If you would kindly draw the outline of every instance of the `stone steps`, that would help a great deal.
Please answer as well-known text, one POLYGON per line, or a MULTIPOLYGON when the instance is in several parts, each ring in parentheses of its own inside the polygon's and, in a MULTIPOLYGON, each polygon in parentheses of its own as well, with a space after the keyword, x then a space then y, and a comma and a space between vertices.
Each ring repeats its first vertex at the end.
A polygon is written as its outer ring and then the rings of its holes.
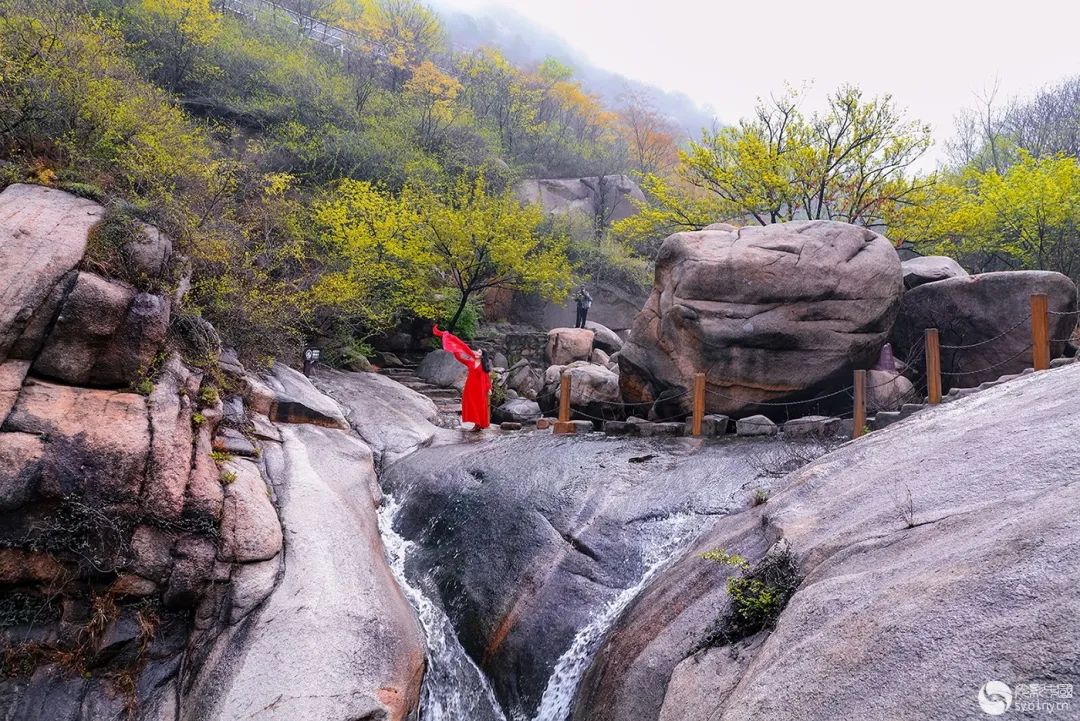
MULTIPOLYGON (((897 411, 881 411, 866 420, 871 430, 878 430, 910 416, 929 406, 925 401, 921 403, 906 403, 897 411)), ((1034 368, 1028 368, 1020 373, 1005 375, 995 380, 986 381, 975 387, 961 388, 955 387, 942 396, 941 403, 946 403, 973 395, 983 390, 1003 384, 1034 372, 1034 368)), ((1058 358, 1051 362, 1051 368, 1056 368, 1076 362, 1079 358, 1058 358)))

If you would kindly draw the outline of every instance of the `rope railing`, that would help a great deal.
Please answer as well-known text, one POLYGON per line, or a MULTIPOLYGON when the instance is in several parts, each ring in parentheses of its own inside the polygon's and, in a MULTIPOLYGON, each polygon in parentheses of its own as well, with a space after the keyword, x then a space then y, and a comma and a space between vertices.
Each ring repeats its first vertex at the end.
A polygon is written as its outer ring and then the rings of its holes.
POLYGON ((1029 352, 1032 348, 1032 344, 1028 344, 1027 346, 1016 353, 999 362, 986 367, 967 371, 941 371, 941 376, 960 377, 980 374, 1003 366, 1011 362, 1017 358, 1029 352))
MULTIPOLYGON (((867 370, 855 370, 853 383, 842 388, 808 398, 789 400, 751 400, 734 396, 719 390, 737 385, 730 382, 708 382, 716 366, 694 376, 694 387, 648 401, 630 402, 595 400, 590 405, 600 409, 611 407, 621 410, 644 407, 654 409, 693 394, 693 407, 689 414, 683 408, 676 414, 651 420, 658 423, 691 420, 692 435, 699 436, 707 396, 744 406, 783 410, 834 401, 829 406, 835 407, 837 399, 848 398, 852 412, 830 417, 852 421, 852 437, 857 438, 866 431, 868 404, 880 412, 883 401, 874 391, 896 385, 899 378, 906 378, 912 388, 896 395, 885 396, 889 407, 927 403, 934 405, 942 402, 941 377, 962 379, 987 373, 1012 364, 1024 354, 1031 353, 1033 367, 1036 371, 1048 369, 1051 344, 1072 339, 1050 338, 1048 317, 1079 315, 1080 311, 1049 311, 1046 295, 1036 294, 1031 297, 1031 316, 1017 321, 992 337, 968 344, 940 344, 938 328, 926 329, 924 336, 909 347, 906 356, 907 369, 881 382, 869 384, 867 370), (960 352, 988 346, 1005 338, 1030 321, 1032 340, 1024 347, 994 363, 970 370, 942 370, 940 355, 942 350, 960 352), (920 371, 916 359, 925 356, 925 364, 920 371)), ((559 398, 560 415, 555 427, 556 433, 572 433, 577 429, 570 421, 570 375, 563 372, 559 391, 547 391, 536 399, 559 398)), ((573 414, 580 419, 603 422, 614 420, 575 407, 573 414)), ((774 421, 758 422, 743 418, 739 422, 745 425, 775 426, 774 421)))
POLYGON ((966 350, 990 344, 1008 335, 1021 326, 1030 320, 1027 318, 1022 318, 1013 325, 1004 331, 993 337, 970 344, 962 345, 953 345, 941 344, 940 347, 943 350, 966 350))

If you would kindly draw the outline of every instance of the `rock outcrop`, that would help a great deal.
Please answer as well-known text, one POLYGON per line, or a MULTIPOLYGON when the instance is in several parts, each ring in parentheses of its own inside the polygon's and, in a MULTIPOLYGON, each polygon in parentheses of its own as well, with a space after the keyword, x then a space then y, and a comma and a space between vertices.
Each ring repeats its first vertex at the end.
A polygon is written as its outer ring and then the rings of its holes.
POLYGON ((576 361, 588 361, 593 347, 594 334, 592 330, 577 328, 554 328, 548 332, 548 340, 546 350, 546 357, 550 365, 566 365, 576 361))
POLYGON ((386 376, 374 373, 355 373, 321 369, 315 374, 314 384, 325 394, 335 399, 344 411, 347 422, 374 453, 377 467, 392 463, 399 458, 431 442, 436 432, 437 409, 431 399, 398 383, 386 376))
POLYGON ((924 284, 956 277, 965 277, 969 275, 955 260, 946 256, 923 256, 905 260, 901 264, 905 289, 911 289, 924 284))
POLYGON ((578 219, 590 231, 595 218, 599 215, 612 222, 626 218, 638 212, 634 201, 645 202, 645 196, 635 182, 625 174, 562 179, 529 179, 519 182, 514 190, 523 202, 538 204, 548 214, 566 216, 578 219))
POLYGON ((11 348, 60 280, 81 261, 86 249, 90 229, 102 219, 105 210, 99 204, 59 191, 38 186, 16 184, 8 187, 0 194, 0 361, 7 357, 11 348))
MULTIPOLYGON (((219 637, 201 661, 179 721, 209 721, 255 717, 269 719, 383 719, 401 721, 414 718, 424 666, 424 645, 414 613, 397 586, 384 557, 376 519, 376 507, 380 499, 371 452, 366 445, 346 432, 309 425, 282 426, 282 442, 263 444, 267 473, 278 498, 286 539, 281 578, 262 608, 219 637)), ((276 565, 266 570, 267 575, 279 573, 276 565)))
POLYGON ((1029 376, 923 412, 843 447, 790 476, 765 504, 723 519, 693 550, 651 582, 610 632, 579 689, 573 717, 576 721, 732 720, 750 718, 793 721, 827 718, 959 720, 978 717, 977 693, 985 681, 1079 683, 1080 673, 1069 663, 1080 628, 1080 593, 1074 581, 1080 570, 1080 533, 1076 521, 1080 489, 1073 481, 1080 468, 1073 440, 1080 427, 1073 400, 1080 367, 1072 366, 1029 376), (713 623, 731 608, 724 584, 734 568, 702 559, 701 552, 718 548, 744 556, 753 564, 784 547, 795 557, 801 582, 771 631, 711 649, 696 650, 713 623))
POLYGON ((1040 293, 1048 295, 1051 358, 1061 356, 1077 322, 1077 288, 1067 276, 1049 271, 1006 271, 947 279, 919 286, 905 292, 891 337, 893 348, 908 364, 911 373, 925 373, 924 334, 926 328, 938 328, 941 347, 942 384, 944 391, 954 387, 974 387, 1005 375, 1018 373, 1032 364, 1031 352, 1030 295, 1040 293))
MULTIPOLYGON (((423 449, 383 471, 382 483, 401 506, 394 527, 404 538, 417 544, 406 567, 411 579, 444 605, 465 648, 489 676, 507 713, 532 718, 552 671, 575 637, 625 589, 637 583, 647 568, 695 537, 713 516, 728 509, 757 472, 751 465, 757 451, 753 440, 676 450, 649 439, 570 439, 534 434, 516 438, 513 443, 488 442, 423 449)), ((573 685, 559 690, 570 695, 573 685)))
MULTIPOLYGON (((889 240, 869 230, 837 222, 809 221, 728 230, 720 229, 675 234, 664 241, 657 259, 655 284, 648 302, 635 321, 631 336, 619 354, 620 380, 624 400, 637 403, 661 400, 665 393, 682 393, 691 388, 694 372, 706 373, 708 391, 706 407, 709 412, 738 415, 770 412, 761 402, 797 401, 848 386, 852 369, 871 365, 887 338, 898 308, 903 287, 899 261, 889 240)), ((685 393, 675 405, 689 413, 692 399, 685 393)))
POLYGON ((164 343, 169 326, 170 308, 168 300, 156 295, 138 292, 90 273, 79 272, 59 306, 55 320, 43 340, 43 344, 34 361, 33 370, 36 374, 71 384, 95 386, 116 387, 135 383, 141 376, 149 373, 152 360, 164 343))
MULTIPOLYGON (((353 434, 340 407, 299 372, 278 364, 261 379, 247 373, 234 354, 224 353, 216 367, 200 357, 198 368, 185 362, 168 337, 173 298, 138 291, 125 281, 78 269, 108 265, 84 259, 89 234, 104 213, 100 205, 51 189, 15 185, 0 193, 0 719, 85 721, 237 718, 239 713, 271 718, 414 719, 424 658, 416 621, 393 577, 376 527, 375 508, 380 500, 370 448, 353 434), (282 673, 281 652, 287 653, 288 673, 282 673)), ((387 458, 431 439, 432 403, 386 379, 364 374, 334 374, 332 385, 346 400, 355 428, 387 458)), ((163 275, 172 256, 169 240, 149 226, 123 250, 131 276, 163 275)))

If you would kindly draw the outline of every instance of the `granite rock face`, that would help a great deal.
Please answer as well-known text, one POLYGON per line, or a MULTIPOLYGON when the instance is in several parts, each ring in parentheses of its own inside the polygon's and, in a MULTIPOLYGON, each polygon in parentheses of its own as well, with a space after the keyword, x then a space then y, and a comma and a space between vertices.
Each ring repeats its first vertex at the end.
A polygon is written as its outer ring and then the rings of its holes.
POLYGON ((573 718, 578 721, 723 720, 759 718, 781 721, 839 718, 959 721, 982 715, 975 699, 985 680, 1003 678, 1014 684, 1049 678, 1055 683, 1080 684, 1073 641, 1080 632, 1080 594, 1074 580, 1080 569, 1080 490, 1074 482, 1080 463, 1073 441, 1080 427, 1072 392, 1080 381, 1080 367, 1073 365, 1014 380, 949 404, 926 409, 899 425, 847 444, 787 477, 764 504, 722 519, 689 553, 658 575, 622 615, 604 641, 578 691, 573 718), (715 547, 746 557, 753 565, 783 545, 795 556, 801 582, 773 629, 736 643, 694 652, 710 625, 731 608, 724 582, 735 570, 700 557, 715 547))
MULTIPOLYGON (((900 263, 890 241, 867 229, 830 221, 806 221, 736 229, 726 226, 695 232, 678 233, 665 240, 658 255, 654 288, 618 358, 623 399, 635 403, 662 401, 665 393, 681 393, 691 388, 694 373, 706 373, 708 412, 740 416, 770 412, 770 407, 759 404, 804 400, 848 386, 852 369, 867 367, 876 359, 890 332, 903 289, 900 263)), ((689 393, 676 404, 686 413, 692 408, 689 393)))
POLYGON ((937 328, 939 332, 943 389, 974 387, 1005 375, 1018 373, 1032 365, 1031 344, 1030 295, 1046 294, 1048 303, 1051 359, 1061 356, 1077 322, 1077 287, 1067 276, 1049 271, 1007 271, 947 279, 919 286, 905 293, 891 337, 893 349, 907 361, 909 369, 916 374, 925 373, 924 337, 926 328, 937 328))

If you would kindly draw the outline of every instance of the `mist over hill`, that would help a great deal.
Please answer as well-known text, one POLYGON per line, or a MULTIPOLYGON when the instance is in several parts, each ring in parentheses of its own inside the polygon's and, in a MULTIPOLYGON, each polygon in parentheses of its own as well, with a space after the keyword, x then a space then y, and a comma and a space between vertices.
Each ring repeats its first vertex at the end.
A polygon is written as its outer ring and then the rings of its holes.
POLYGON ((650 84, 635 80, 593 65, 558 35, 542 28, 513 10, 494 6, 471 12, 452 7, 444 2, 431 2, 432 6, 442 18, 451 44, 455 51, 466 52, 487 45, 498 46, 509 60, 523 67, 535 65, 552 56, 572 67, 576 76, 588 90, 599 95, 606 105, 616 106, 620 95, 631 92, 652 98, 657 108, 679 127, 686 136, 696 137, 702 128, 710 128, 716 120, 713 108, 700 105, 684 93, 667 91, 650 84))

